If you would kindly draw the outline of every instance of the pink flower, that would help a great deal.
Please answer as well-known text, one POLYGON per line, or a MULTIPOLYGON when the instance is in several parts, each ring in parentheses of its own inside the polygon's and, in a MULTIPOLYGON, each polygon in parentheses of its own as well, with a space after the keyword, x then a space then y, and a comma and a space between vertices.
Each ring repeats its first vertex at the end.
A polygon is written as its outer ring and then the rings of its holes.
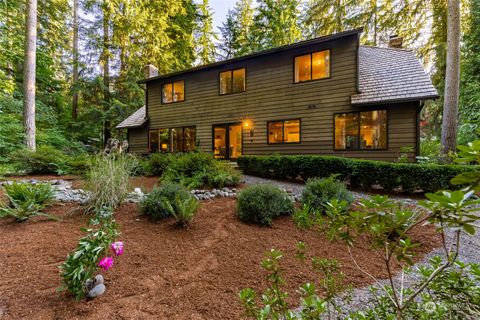
POLYGON ((102 268, 106 271, 112 267, 113 265, 113 258, 111 257, 104 257, 99 261, 98 266, 102 268))
POLYGON ((114 252, 116 256, 119 256, 123 254, 124 249, 124 245, 122 241, 119 241, 112 243, 111 247, 114 252))

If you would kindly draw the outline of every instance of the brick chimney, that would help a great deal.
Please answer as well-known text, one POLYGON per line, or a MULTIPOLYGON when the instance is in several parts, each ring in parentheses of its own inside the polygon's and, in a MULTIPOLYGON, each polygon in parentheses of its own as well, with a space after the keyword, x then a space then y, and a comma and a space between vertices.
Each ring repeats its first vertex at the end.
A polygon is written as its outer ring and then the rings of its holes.
POLYGON ((391 37, 390 35, 388 47, 393 48, 402 48, 403 44, 403 37, 399 37, 398 35, 392 35, 391 37))
POLYGON ((146 79, 158 76, 158 68, 151 64, 149 64, 144 67, 144 76, 146 79))

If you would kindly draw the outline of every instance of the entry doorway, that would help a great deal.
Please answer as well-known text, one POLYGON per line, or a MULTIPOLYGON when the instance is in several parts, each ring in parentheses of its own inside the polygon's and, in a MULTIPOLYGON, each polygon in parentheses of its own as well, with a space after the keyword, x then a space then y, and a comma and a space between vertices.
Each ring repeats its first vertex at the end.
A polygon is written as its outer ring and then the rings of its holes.
POLYGON ((215 158, 219 159, 234 160, 242 155, 243 142, 242 125, 241 123, 234 123, 232 124, 228 124, 214 125, 212 129, 212 147, 213 153, 215 158))

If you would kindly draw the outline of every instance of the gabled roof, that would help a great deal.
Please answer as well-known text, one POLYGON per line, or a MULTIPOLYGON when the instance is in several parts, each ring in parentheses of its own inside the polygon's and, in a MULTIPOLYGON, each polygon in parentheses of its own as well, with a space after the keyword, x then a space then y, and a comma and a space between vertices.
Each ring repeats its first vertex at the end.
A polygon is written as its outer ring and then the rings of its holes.
POLYGON ((355 29, 337 33, 319 37, 316 38, 298 42, 291 44, 257 52, 243 56, 199 66, 192 68, 173 73, 158 76, 145 79, 138 81, 139 84, 148 82, 167 78, 195 71, 203 70, 245 60, 288 50, 317 44, 325 42, 358 34, 363 32, 363 27, 355 29))
POLYGON ((425 72, 419 61, 413 51, 405 49, 363 46, 359 47, 359 85, 360 93, 351 96, 351 103, 355 105, 410 101, 432 99, 439 98, 438 94, 429 77, 425 72))
POLYGON ((116 126, 117 129, 130 128, 140 127, 144 125, 148 120, 148 118, 146 118, 146 107, 144 106, 137 110, 127 118, 120 123, 120 124, 116 126))

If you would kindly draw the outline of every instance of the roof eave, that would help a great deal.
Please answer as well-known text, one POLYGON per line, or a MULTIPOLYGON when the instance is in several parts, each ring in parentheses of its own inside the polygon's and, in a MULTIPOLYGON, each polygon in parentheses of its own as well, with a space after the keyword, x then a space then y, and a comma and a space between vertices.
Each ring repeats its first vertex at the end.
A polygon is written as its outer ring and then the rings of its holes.
POLYGON ((386 104, 393 104, 409 102, 427 100, 435 100, 439 98, 439 97, 438 93, 437 95, 430 95, 417 97, 405 98, 394 99, 382 100, 377 100, 361 102, 356 103, 352 101, 351 102, 352 105, 357 106, 367 106, 386 104))
POLYGON ((188 73, 207 69, 241 61, 258 57, 280 52, 305 46, 317 44, 346 37, 357 34, 363 32, 363 28, 359 28, 351 30, 337 33, 325 36, 299 42, 288 45, 283 46, 261 51, 257 52, 247 55, 239 57, 221 61, 184 70, 164 75, 143 79, 136 82, 139 84, 143 84, 149 82, 168 78, 188 73))
POLYGON ((133 125, 128 125, 122 126, 121 123, 114 128, 117 129, 131 129, 144 127, 149 120, 149 118, 145 118, 142 122, 141 124, 133 125))

